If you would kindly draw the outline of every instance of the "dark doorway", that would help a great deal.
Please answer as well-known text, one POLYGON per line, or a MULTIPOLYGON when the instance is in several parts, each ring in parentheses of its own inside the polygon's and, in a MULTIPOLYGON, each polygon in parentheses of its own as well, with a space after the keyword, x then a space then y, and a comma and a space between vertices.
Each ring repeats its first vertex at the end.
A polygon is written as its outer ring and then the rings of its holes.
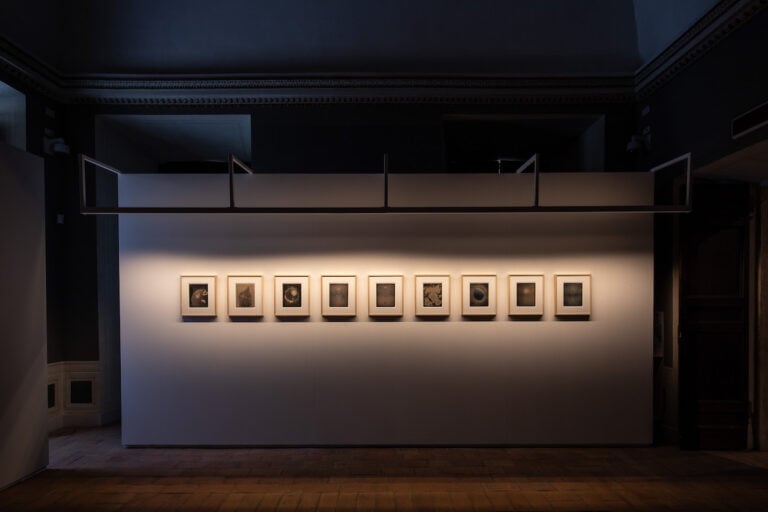
POLYGON ((694 208, 692 214, 683 216, 681 223, 682 249, 679 352, 680 442, 682 449, 743 449, 747 447, 749 409, 748 394, 749 334, 748 300, 750 187, 743 184, 699 183, 694 186, 694 208))
POLYGON ((606 130, 605 117, 601 115, 524 116, 504 115, 472 115, 454 114, 443 117, 446 170, 450 172, 497 172, 499 168, 498 159, 505 159, 503 169, 507 172, 512 172, 534 154, 539 154, 540 170, 545 172, 600 171, 605 170, 605 138, 606 130))

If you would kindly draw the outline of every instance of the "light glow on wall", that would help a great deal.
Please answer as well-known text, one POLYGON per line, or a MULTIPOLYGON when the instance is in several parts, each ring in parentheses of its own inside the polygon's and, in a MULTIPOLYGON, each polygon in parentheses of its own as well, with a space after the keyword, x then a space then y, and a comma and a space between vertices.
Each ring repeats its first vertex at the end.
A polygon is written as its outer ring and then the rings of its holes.
MULTIPOLYGON (((652 329, 652 218, 641 215, 476 215, 238 215, 126 216, 120 218, 121 313, 123 376, 123 442, 128 445, 177 444, 552 444, 648 443, 651 439, 652 329), (226 275, 264 275, 264 318, 256 321, 233 322, 223 313, 212 321, 186 322, 180 318, 178 280, 180 275, 218 275, 219 312, 226 311, 226 275), (554 274, 592 274, 592 314, 589 321, 563 321, 554 317, 554 274), (544 274, 544 315, 537 322, 507 317, 508 274, 544 274), (321 275, 353 275, 358 278, 357 316, 349 322, 332 321, 321 316, 321 275), (490 319, 471 320, 461 315, 461 274, 497 274, 498 315, 490 319), (299 321, 284 321, 274 317, 274 275, 309 276, 310 318, 299 321), (368 275, 403 275, 403 316, 385 322, 367 316, 368 275), (416 318, 414 275, 450 275, 451 316, 446 319, 416 318)), ((120 188, 127 194, 143 192, 126 181, 120 188)), ((156 187, 173 186, 160 175, 156 187)))

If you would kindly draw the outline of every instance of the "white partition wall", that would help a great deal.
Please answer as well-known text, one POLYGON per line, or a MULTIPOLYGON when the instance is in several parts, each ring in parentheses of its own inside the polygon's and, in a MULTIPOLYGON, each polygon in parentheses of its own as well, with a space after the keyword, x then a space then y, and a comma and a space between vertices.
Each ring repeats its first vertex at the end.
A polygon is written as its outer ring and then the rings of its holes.
MULTIPOLYGON (((541 214, 185 215, 121 215, 120 228, 123 442, 129 445, 524 444, 642 444, 652 442, 652 319, 653 253, 652 216, 637 214, 541 214), (212 319, 183 319, 180 315, 180 275, 217 275, 218 316, 212 319), (571 319, 555 317, 555 274, 591 274, 592 291, 591 317, 571 319), (264 310, 262 319, 230 319, 227 315, 227 275, 263 275, 264 310), (507 316, 508 278, 510 274, 544 274, 544 315, 538 319, 507 316), (321 315, 321 275, 357 276, 357 317, 337 322, 321 315), (497 274, 497 316, 490 318, 461 317, 461 274, 497 274), (274 275, 309 275, 309 318, 277 319, 274 313, 274 275), (403 275, 403 317, 378 319, 368 317, 368 275, 403 275), (451 312, 449 317, 416 317, 414 275, 450 275, 451 312)), ((165 204, 207 203, 205 180, 221 180, 222 176, 199 177, 179 195, 178 176, 126 176, 120 177, 121 205, 129 206, 165 197, 165 204)), ((613 191, 617 204, 647 204, 653 191, 650 176, 610 176, 606 185, 599 175, 587 176, 580 186, 569 181, 559 190, 555 180, 541 195, 549 201, 585 200, 594 189, 613 191)))
POLYGON ((44 189, 42 159, 0 142, 0 211, 3 239, 0 255, 0 280, 3 292, 0 296, 0 324, 2 328, 0 339, 0 489, 5 487, 45 467, 48 461, 46 393, 47 376, 46 356, 45 258, 44 189))

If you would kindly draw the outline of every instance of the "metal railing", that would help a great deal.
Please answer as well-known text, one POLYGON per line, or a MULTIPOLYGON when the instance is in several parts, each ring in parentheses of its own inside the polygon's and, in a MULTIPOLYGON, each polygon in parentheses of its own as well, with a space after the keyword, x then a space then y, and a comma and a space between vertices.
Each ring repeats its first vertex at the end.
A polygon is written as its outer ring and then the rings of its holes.
POLYGON ((475 213, 530 213, 537 212, 570 213, 689 213, 692 208, 691 163, 691 153, 683 155, 652 168, 649 172, 655 173, 681 163, 685 163, 685 203, 681 205, 632 205, 540 206, 539 156, 535 154, 516 169, 514 173, 524 173, 531 167, 533 171, 533 191, 532 204, 528 206, 431 206, 427 207, 409 206, 389 206, 389 168, 388 157, 385 153, 383 160, 383 206, 359 207, 238 207, 235 201, 235 169, 239 168, 249 174, 254 174, 253 170, 232 154, 228 159, 228 178, 229 206, 212 207, 115 206, 92 206, 88 204, 88 195, 86 173, 86 165, 90 164, 98 168, 119 175, 123 173, 119 170, 84 154, 79 154, 80 200, 80 210, 82 214, 90 215, 129 214, 206 213, 273 213, 287 214, 292 213, 475 213))

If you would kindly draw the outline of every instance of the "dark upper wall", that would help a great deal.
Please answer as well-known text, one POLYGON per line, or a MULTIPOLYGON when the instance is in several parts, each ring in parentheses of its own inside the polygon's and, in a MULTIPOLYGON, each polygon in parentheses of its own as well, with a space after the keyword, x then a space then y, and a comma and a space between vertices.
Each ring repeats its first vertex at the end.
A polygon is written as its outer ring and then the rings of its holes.
POLYGON ((651 150, 641 162, 641 167, 646 168, 688 152, 692 153, 694 167, 709 163, 765 138, 768 134, 768 127, 763 128, 736 140, 731 139, 731 120, 736 116, 768 100, 768 70, 761 57, 768 48, 766 36, 768 32, 768 10, 764 10, 747 24, 733 33, 666 85, 639 103, 639 131, 648 126, 651 131, 651 150), (641 114, 647 106, 647 115, 641 114))
POLYGON ((89 109, 81 107, 68 107, 21 87, 26 96, 27 132, 27 151, 44 158, 45 183, 46 283, 48 362, 99 360, 99 346, 96 265, 96 219, 92 216, 84 216, 79 213, 77 152, 93 154, 93 116, 89 109), (52 155, 44 150, 44 134, 48 129, 56 136, 63 136, 72 149, 72 155, 52 155))
POLYGON ((418 75, 431 74, 592 74, 633 72, 639 65, 632 0, 524 0, 326 0, 222 0, 214 3, 207 0, 136 0, 120 2, 93 0, 58 2, 62 11, 58 44, 50 44, 52 16, 58 16, 56 2, 3 0, 0 34, 66 74, 117 73, 385 73, 418 75), (43 40, 35 39, 42 22, 43 40))
POLYGON ((716 5, 719 0, 659 0, 634 0, 635 17, 639 56, 644 65, 652 60, 708 11, 716 5))
POLYGON ((55 66, 59 63, 64 49, 61 44, 64 26, 62 22, 66 5, 75 4, 58 0, 2 0, 0 4, 0 36, 6 38, 33 56, 43 60, 46 64, 55 66))
POLYGON ((36 99, 34 103, 39 115, 43 115, 43 108, 54 109, 56 114, 55 130, 66 138, 73 151, 71 155, 45 155, 46 209, 46 251, 48 322, 48 362, 67 361, 90 361, 99 359, 99 314, 97 288, 97 250, 96 217, 79 214, 77 151, 92 155, 94 134, 93 119, 88 111, 42 102, 36 99))
MULTIPOLYGON (((260 169, 379 169, 381 152, 390 152, 392 169, 437 169, 445 167, 444 116, 455 114, 484 114, 504 112, 517 115, 605 115, 605 168, 611 170, 630 169, 632 160, 623 149, 634 126, 632 106, 628 104, 493 106, 385 105, 237 106, 235 112, 253 114, 253 165, 260 169)), ((653 130, 652 153, 640 164, 643 168, 691 149, 698 158, 711 159, 747 142, 731 143, 727 131, 730 118, 765 98, 766 75, 754 56, 764 45, 763 36, 768 30, 765 14, 730 36, 664 88, 645 100, 651 107, 651 114, 642 118, 641 125, 650 124, 653 130)), ((47 215, 49 230, 49 278, 55 268, 59 276, 49 282, 49 298, 56 297, 50 310, 61 312, 58 317, 49 318, 49 333, 55 332, 53 360, 98 358, 98 307, 96 301, 96 235, 94 219, 77 215, 75 166, 73 158, 46 159, 47 182, 50 186, 47 215), (56 224, 56 212, 65 212, 65 225, 56 224)), ((66 126, 61 127, 75 153, 81 151, 92 154, 94 117, 88 106, 73 105, 58 113, 66 112, 66 126)), ((40 99, 29 114, 28 144, 34 152, 41 153, 43 107, 50 103, 40 99)), ((196 108, 180 109, 125 105, 118 107, 97 107, 98 113, 200 113, 196 108)), ((67 16, 92 21, 93 6, 81 11, 73 8, 67 16)), ((62 45, 62 60, 78 58, 68 45, 62 45)), ((9 20, 0 15, 0 34, 8 35, 9 20)), ((27 3, 29 9, 41 9, 57 2, 27 3)), ((16 0, 0 1, 0 10, 21 3, 16 0)), ((41 51, 49 51, 56 59, 58 50, 40 44, 41 51)), ((208 109, 213 113, 232 112, 228 107, 208 109)), ((89 30, 88 25, 78 25, 70 30, 89 30)), ((109 45, 100 59, 109 60, 109 45)), ((222 31, 223 44, 233 44, 222 31)), ((170 53, 191 50, 170 47, 170 53)), ((105 37, 107 28, 99 28, 100 37, 105 37)), ((148 53, 150 42, 140 44, 148 53)), ((101 45, 95 43, 93 51, 100 52, 101 45)), ((81 33, 80 48, 87 36, 81 33)))
POLYGON ((329 0, 321 3, 310 0, 225 0, 212 4, 204 0, 134 0, 120 3, 91 0, 5 0, 0 3, 0 35, 65 75, 124 73, 298 73, 375 73, 417 75, 442 74, 478 74, 483 75, 632 73, 642 64, 648 63, 717 4, 719 0, 597 0, 421 0, 415 3, 407 0, 329 0))

